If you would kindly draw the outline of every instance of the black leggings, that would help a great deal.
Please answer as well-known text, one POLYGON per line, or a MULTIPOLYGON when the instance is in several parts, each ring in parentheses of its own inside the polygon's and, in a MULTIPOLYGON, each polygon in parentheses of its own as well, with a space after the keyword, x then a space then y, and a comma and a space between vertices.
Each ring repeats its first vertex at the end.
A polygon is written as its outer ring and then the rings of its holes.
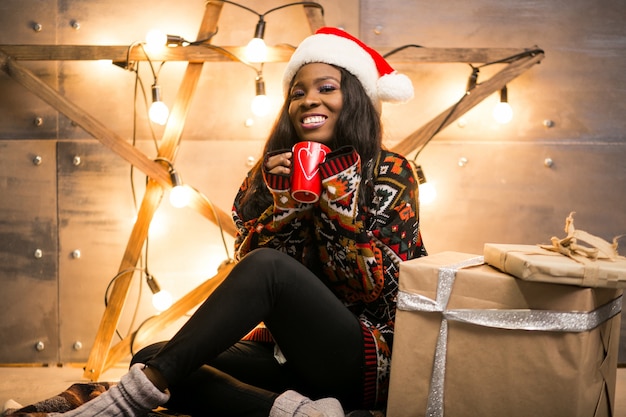
POLYGON ((345 408, 358 408, 363 398, 363 376, 364 356, 362 331, 359 321, 317 277, 299 262, 281 252, 270 249, 257 249, 249 254, 236 265, 225 280, 197 310, 169 342, 149 346, 136 354, 132 362, 146 363, 160 371, 168 382, 172 398, 167 406, 173 410, 201 415, 236 416, 267 416, 276 397, 285 390, 292 389, 312 398, 332 396, 339 399, 345 408), (260 322, 264 322, 287 359, 286 364, 280 365, 273 356, 273 344, 239 341, 260 322))

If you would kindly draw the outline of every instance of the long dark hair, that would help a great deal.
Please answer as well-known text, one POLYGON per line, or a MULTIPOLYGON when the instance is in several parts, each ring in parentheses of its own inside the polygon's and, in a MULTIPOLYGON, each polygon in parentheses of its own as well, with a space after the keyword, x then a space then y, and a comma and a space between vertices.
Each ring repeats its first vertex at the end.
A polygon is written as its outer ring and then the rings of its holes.
MULTIPOLYGON (((341 89, 343 96, 342 110, 336 123, 334 137, 331 143, 327 144, 333 151, 344 146, 353 146, 361 157, 363 182, 361 188, 372 175, 372 168, 381 150, 382 144, 382 128, 380 115, 376 109, 357 78, 346 70, 335 66, 341 73, 341 89)), ((241 214, 244 220, 255 218, 272 203, 272 197, 264 182, 263 175, 263 161, 262 157, 251 170, 249 186, 241 201, 241 214)), ((295 129, 290 120, 288 112, 290 101, 287 97, 263 149, 263 155, 280 150, 289 150, 298 140, 295 129)), ((362 199, 366 193, 360 192, 362 199)))

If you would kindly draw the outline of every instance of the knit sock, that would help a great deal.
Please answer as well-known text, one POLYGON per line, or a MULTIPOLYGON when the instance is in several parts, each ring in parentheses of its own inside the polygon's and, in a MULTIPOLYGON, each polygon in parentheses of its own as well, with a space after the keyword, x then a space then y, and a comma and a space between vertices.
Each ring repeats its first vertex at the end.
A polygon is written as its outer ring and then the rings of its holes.
POLYGON ((314 401, 296 392, 291 390, 283 393, 276 399, 271 409, 269 417, 344 417, 343 409, 339 401, 333 398, 326 398, 314 401))
POLYGON ((133 365, 128 373, 121 378, 120 382, 95 398, 75 409, 64 413, 50 413, 47 417, 113 417, 142 416, 147 414, 151 410, 167 402, 169 398, 169 392, 162 392, 155 387, 142 371, 144 365, 139 363, 133 365))

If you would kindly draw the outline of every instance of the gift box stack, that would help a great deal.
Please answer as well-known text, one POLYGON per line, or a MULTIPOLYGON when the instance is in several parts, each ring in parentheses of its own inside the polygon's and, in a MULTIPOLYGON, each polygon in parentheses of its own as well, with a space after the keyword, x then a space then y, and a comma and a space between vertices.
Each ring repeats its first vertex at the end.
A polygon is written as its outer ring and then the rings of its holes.
POLYGON ((387 417, 417 416, 460 417, 474 416, 608 417, 613 415, 622 300, 622 288, 626 287, 626 259, 617 255, 617 245, 594 243, 603 248, 580 246, 580 235, 589 238, 585 232, 574 231, 571 215, 566 222, 566 239, 553 239, 553 246, 486 244, 482 255, 453 252, 444 252, 402 263, 401 268, 387 417), (575 259, 583 255, 587 260, 575 259))

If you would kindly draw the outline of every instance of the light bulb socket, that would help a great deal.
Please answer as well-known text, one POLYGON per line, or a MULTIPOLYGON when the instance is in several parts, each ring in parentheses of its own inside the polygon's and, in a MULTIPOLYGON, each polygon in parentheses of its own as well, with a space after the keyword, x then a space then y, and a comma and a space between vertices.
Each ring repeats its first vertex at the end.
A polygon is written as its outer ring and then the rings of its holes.
POLYGON ((262 76, 258 76, 255 80, 256 94, 258 96, 262 95, 266 95, 265 89, 265 85, 264 80, 262 76))
POLYGON ((479 70, 479 68, 473 67, 472 73, 469 78, 467 83, 466 92, 469 92, 477 86, 477 81, 479 70))
POLYGON ((167 39, 166 44, 168 47, 172 47, 181 46, 185 42, 184 38, 178 35, 175 35, 167 34, 167 39))
POLYGON ((506 84, 500 91, 500 102, 503 103, 508 103, 508 90, 506 84))
POLYGON ((152 100, 153 102, 157 102, 162 101, 161 98, 160 86, 157 84, 153 84, 151 88, 152 92, 152 100))
POLYGON ((416 174, 418 178, 418 182, 421 186, 421 184, 425 184, 427 181, 427 180, 424 173, 422 168, 421 165, 416 165, 415 168, 416 174))
POLYGON ((263 18, 263 16, 259 16, 259 20, 255 27, 254 38, 263 39, 264 39, 264 35, 266 23, 263 18))
POLYGON ((182 177, 180 175, 174 168, 170 168, 170 176, 172 187, 172 188, 183 185, 182 177))
POLYGON ((146 276, 146 281, 148 286, 153 294, 155 294, 160 293, 161 289, 155 278, 152 275, 148 274, 146 276))

